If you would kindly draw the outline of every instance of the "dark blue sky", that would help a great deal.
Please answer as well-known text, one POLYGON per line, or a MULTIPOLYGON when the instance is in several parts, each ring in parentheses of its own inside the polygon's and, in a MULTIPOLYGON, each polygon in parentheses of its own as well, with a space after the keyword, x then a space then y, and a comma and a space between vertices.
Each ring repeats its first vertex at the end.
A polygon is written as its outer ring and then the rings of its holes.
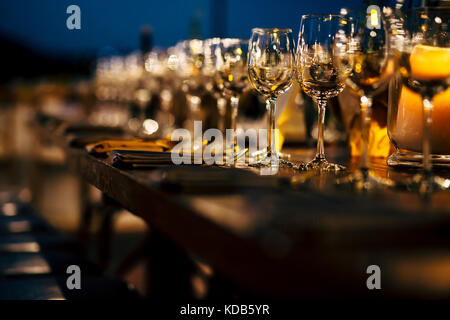
MULTIPOLYGON (((155 46, 168 47, 189 36, 189 25, 193 17, 199 17, 202 37, 206 38, 211 36, 210 0, 52 0, 0 0, 0 33, 15 39, 41 53, 58 56, 65 55, 91 55, 107 45, 125 51, 137 49, 139 45, 139 31, 141 26, 147 24, 154 28, 154 42, 155 46), (81 11, 81 30, 67 30, 66 25, 66 8, 72 4, 80 5, 81 11)), ((362 5, 360 0, 228 0, 226 26, 225 31, 227 36, 234 37, 249 38, 251 27, 290 27, 297 36, 301 15, 307 13, 337 13, 341 7, 353 7, 362 5)))

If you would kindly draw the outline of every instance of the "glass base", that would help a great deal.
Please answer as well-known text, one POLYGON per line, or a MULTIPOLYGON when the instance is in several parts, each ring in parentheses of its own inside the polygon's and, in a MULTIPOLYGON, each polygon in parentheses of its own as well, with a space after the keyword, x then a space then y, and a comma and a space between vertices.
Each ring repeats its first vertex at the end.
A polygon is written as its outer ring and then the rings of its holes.
POLYGON ((229 150, 226 151, 223 156, 224 156, 224 165, 226 166, 230 166, 237 167, 235 166, 245 167, 246 165, 245 158, 243 158, 247 152, 248 150, 247 148, 239 150, 236 147, 235 151, 229 150))
POLYGON ((280 160, 279 156, 275 154, 270 156, 266 154, 262 159, 257 162, 257 166, 264 167, 276 167, 280 166, 280 160))
POLYGON ((426 195, 430 194, 435 191, 442 191, 450 189, 450 179, 446 179, 439 176, 434 175, 433 173, 427 173, 423 172, 414 176, 411 182, 408 186, 408 190, 417 191, 422 195, 426 195))
POLYGON ((336 179, 336 184, 338 188, 342 188, 366 192, 370 191, 379 190, 383 190, 387 188, 385 187, 391 188, 395 186, 395 184, 393 180, 388 179, 377 176, 371 171, 366 168, 361 168, 350 174, 342 178, 336 179))
MULTIPOLYGON (((392 167, 417 168, 422 168, 422 164, 423 158, 422 153, 415 152, 411 151, 397 149, 397 151, 390 156, 389 156, 387 160, 387 164, 392 167)), ((446 168, 446 169, 450 168, 450 155, 440 155, 432 154, 431 161, 434 168, 446 168)))
MULTIPOLYGON (((267 157, 267 149, 261 149, 259 150, 258 150, 249 154, 249 157, 255 161, 260 161, 265 158, 267 157)), ((285 153, 277 152, 278 158, 286 161, 290 160, 291 156, 290 154, 285 153)))
POLYGON ((338 164, 330 163, 327 161, 325 157, 318 155, 317 154, 315 158, 314 159, 307 163, 298 165, 298 169, 301 171, 316 170, 330 172, 336 172, 341 171, 347 169, 343 166, 338 164))
POLYGON ((269 156, 268 156, 266 148, 252 153, 250 156, 249 162, 251 163, 251 166, 260 167, 289 167, 294 168, 296 165, 288 160, 292 157, 289 154, 278 152, 269 156))
POLYGON ((250 167, 259 168, 264 168, 269 169, 264 171, 263 175, 272 175, 278 173, 279 168, 296 168, 297 165, 289 161, 280 158, 279 154, 275 154, 271 156, 266 155, 265 157, 260 160, 255 162, 251 162, 248 166, 250 167))

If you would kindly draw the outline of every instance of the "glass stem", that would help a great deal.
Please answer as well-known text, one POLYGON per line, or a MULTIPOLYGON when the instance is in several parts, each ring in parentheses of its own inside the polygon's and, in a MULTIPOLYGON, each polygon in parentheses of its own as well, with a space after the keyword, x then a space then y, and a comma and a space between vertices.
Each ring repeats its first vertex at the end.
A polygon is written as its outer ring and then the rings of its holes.
POLYGON ((235 131, 236 131, 236 120, 238 113, 239 97, 237 96, 232 96, 230 100, 231 100, 231 129, 235 131))
POLYGON ((327 100, 317 100, 318 110, 318 135, 317 146, 316 159, 325 159, 324 140, 324 125, 327 100))
POLYGON ((219 117, 218 120, 218 128, 224 135, 225 133, 226 126, 225 121, 226 108, 227 100, 222 97, 221 97, 217 99, 217 105, 219 117))
POLYGON ((423 144, 422 148, 423 154, 423 168, 425 175, 430 174, 432 170, 431 155, 431 142, 430 144, 431 136, 432 115, 433 107, 433 103, 431 98, 425 97, 423 100, 423 144))
POLYGON ((236 132, 237 125, 236 121, 238 113, 239 97, 237 96, 232 96, 230 100, 231 100, 231 128, 233 131, 233 142, 232 146, 231 146, 234 152, 236 152, 237 141, 237 137, 236 132))
POLYGON ((268 112, 268 123, 267 144, 267 156, 269 157, 273 157, 271 156, 277 152, 274 149, 274 139, 273 135, 275 135, 275 121, 276 101, 276 97, 272 97, 267 99, 266 103, 266 107, 268 112))
POLYGON ((189 112, 190 110, 192 120, 201 120, 200 117, 200 106, 201 102, 200 97, 196 96, 191 96, 191 94, 188 98, 189 108, 189 112))
POLYGON ((373 101, 371 97, 366 96, 362 96, 360 99, 361 114, 362 128, 362 156, 360 165, 360 169, 365 170, 369 169, 369 158, 368 149, 369 141, 370 129, 372 110, 372 105, 373 101))
POLYGON ((146 119, 146 106, 142 103, 143 102, 139 103, 139 113, 138 117, 139 123, 139 127, 137 131, 137 136, 139 137, 143 137, 144 135, 144 127, 143 127, 145 119, 146 119))

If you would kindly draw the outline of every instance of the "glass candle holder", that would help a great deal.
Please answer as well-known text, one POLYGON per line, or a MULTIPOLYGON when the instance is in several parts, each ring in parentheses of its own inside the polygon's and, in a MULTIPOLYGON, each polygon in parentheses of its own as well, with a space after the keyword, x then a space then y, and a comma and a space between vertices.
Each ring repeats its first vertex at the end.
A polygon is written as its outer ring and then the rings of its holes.
MULTIPOLYGON (((388 135, 395 148, 395 152, 388 158, 387 162, 389 166, 398 167, 421 167, 423 158, 422 151, 423 127, 423 108, 421 96, 407 88, 402 82, 401 77, 398 75, 391 80, 389 87, 388 120, 388 135)), ((450 88, 438 94, 433 97, 434 106, 430 140, 432 153, 431 160, 433 167, 450 168, 450 88)))

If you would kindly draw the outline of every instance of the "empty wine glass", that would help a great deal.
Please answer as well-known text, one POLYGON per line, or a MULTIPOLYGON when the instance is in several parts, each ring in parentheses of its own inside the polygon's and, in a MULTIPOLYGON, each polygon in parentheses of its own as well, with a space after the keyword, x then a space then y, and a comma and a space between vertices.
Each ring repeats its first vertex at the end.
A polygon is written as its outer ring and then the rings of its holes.
POLYGON ((220 77, 218 76, 217 63, 221 54, 221 38, 212 38, 204 40, 204 62, 202 72, 203 70, 204 82, 205 82, 204 86, 207 91, 210 92, 217 101, 217 108, 219 116, 218 123, 218 129, 223 133, 225 133, 226 121, 225 119, 227 102, 224 96, 223 91, 223 86, 220 77))
POLYGON ((237 150, 236 125, 236 121, 238 112, 239 98, 242 93, 248 88, 248 72, 247 65, 248 47, 249 41, 240 39, 222 39, 220 43, 219 53, 216 56, 216 66, 219 84, 223 89, 225 95, 230 98, 231 106, 231 128, 234 133, 233 139, 226 148, 230 156, 234 157, 235 153, 240 150, 237 150))
POLYGON ((181 89, 186 95, 189 107, 187 128, 193 131, 193 120, 201 120, 201 96, 203 92, 203 82, 202 69, 204 61, 204 56, 203 47, 204 43, 202 40, 195 39, 191 40, 187 40, 183 41, 177 45, 178 49, 178 65, 177 74, 181 81, 181 89))
POLYGON ((340 15, 303 15, 301 22, 297 50, 297 75, 299 83, 306 94, 313 98, 318 107, 318 129, 317 152, 315 158, 300 168, 306 170, 317 169, 321 171, 338 171, 346 168, 338 164, 329 163, 325 157, 323 134, 326 107, 328 99, 336 96, 340 94, 344 88, 344 79, 348 69, 338 64, 334 55, 337 36, 342 36, 342 31, 347 38, 350 33, 350 25, 344 17, 340 15))
POLYGON ((422 7, 405 11, 404 15, 400 18, 403 28, 397 36, 396 58, 398 56, 398 69, 402 79, 403 86, 420 95, 423 103, 423 116, 422 149, 423 163, 422 172, 414 178, 414 183, 422 194, 426 194, 435 189, 449 189, 449 180, 433 175, 432 170, 432 148, 434 140, 439 140, 439 134, 438 129, 432 130, 433 121, 437 118, 433 116, 434 98, 445 91, 449 90, 450 78, 450 33, 448 27, 450 12, 450 7, 422 7))
POLYGON ((278 167, 280 163, 280 158, 275 147, 275 135, 276 124, 275 120, 276 100, 279 95, 289 89, 292 83, 295 71, 295 46, 292 35, 292 29, 264 28, 253 28, 249 48, 248 71, 250 81, 255 89, 265 97, 269 120, 267 136, 267 152, 264 158, 260 162, 261 166, 278 167))

